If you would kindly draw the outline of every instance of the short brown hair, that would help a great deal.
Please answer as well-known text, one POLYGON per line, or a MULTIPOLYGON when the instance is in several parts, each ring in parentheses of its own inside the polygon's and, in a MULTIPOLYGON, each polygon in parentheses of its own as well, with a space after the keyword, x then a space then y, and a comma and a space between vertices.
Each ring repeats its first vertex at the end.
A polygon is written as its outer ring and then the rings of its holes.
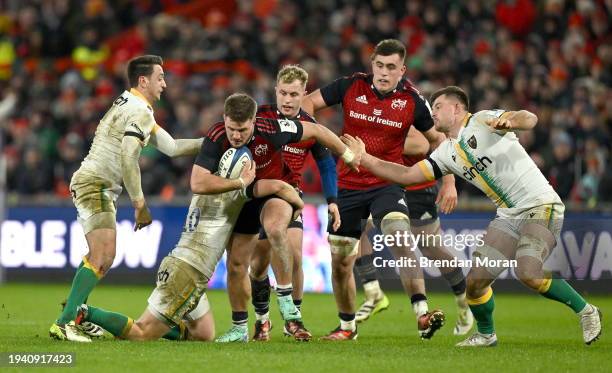
POLYGON ((138 86, 138 81, 140 76, 150 77, 153 72, 154 65, 163 65, 163 60, 160 56, 154 55, 143 55, 132 59, 128 62, 127 71, 127 76, 129 85, 133 88, 138 86))
POLYGON ((306 86, 308 79, 308 74, 305 69, 304 69, 298 65, 284 65, 279 71, 277 75, 277 83, 281 82, 284 83, 291 83, 296 80, 299 80, 303 86, 306 86))
POLYGON ((377 55, 385 56, 389 56, 395 54, 399 54, 400 58, 401 58, 402 62, 405 62, 406 53, 406 49, 403 43, 396 39, 386 39, 381 41, 376 45, 371 57, 372 61, 377 55))
POLYGON ((224 114, 232 120, 239 123, 242 123, 250 119, 254 118, 257 110, 257 105, 254 99, 248 95, 244 93, 234 93, 228 97, 225 101, 224 106, 224 114))
POLYGON ((469 98, 465 91, 461 88, 457 86, 447 86, 447 87, 440 89, 436 91, 431 95, 430 100, 431 104, 433 105, 436 99, 441 96, 444 95, 450 96, 455 98, 463 105, 465 110, 469 112, 469 98))

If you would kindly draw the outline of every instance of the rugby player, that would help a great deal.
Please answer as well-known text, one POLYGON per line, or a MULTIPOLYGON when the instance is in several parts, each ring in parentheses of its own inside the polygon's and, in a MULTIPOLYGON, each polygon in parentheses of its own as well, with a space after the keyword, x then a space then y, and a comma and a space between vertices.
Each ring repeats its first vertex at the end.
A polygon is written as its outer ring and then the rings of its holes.
POLYGON ((130 317, 89 305, 82 305, 77 317, 77 325, 83 321, 96 323, 118 338, 130 340, 154 340, 163 336, 165 339, 212 341, 215 333, 214 322, 209 302, 205 293, 207 285, 228 243, 234 225, 241 209, 248 198, 259 198, 273 194, 285 200, 298 210, 303 207, 303 203, 295 190, 288 184, 279 180, 260 180, 252 185, 255 175, 255 163, 245 166, 238 179, 228 179, 213 175, 216 182, 213 187, 204 187, 205 181, 197 179, 203 175, 192 174, 191 185, 193 195, 181 236, 177 245, 161 262, 156 277, 156 287, 148 300, 148 306, 138 320, 134 321, 130 317))
POLYGON ((52 338, 63 340, 89 341, 88 335, 83 334, 83 330, 92 335, 101 335, 102 331, 94 325, 86 324, 78 329, 74 322, 78 308, 86 300, 93 289, 111 267, 116 253, 116 201, 122 190, 121 183, 125 185, 135 211, 135 231, 145 227, 153 221, 142 192, 140 171, 138 161, 142 147, 150 143, 168 156, 196 155, 203 139, 174 139, 157 124, 153 115, 152 103, 159 99, 166 86, 161 56, 145 55, 130 60, 127 67, 127 76, 130 89, 123 92, 113 103, 98 125, 89 153, 71 179, 70 189, 77 212, 77 218, 83 229, 89 250, 76 272, 69 294, 62 312, 50 328, 49 333, 52 338))
MULTIPOLYGON (((569 307, 579 318, 585 344, 590 344, 601 335, 601 312, 597 307, 588 303, 563 279, 553 278, 542 270, 543 263, 556 245, 562 226, 565 208, 560 198, 519 142, 515 131, 533 129, 538 119, 536 115, 527 111, 484 110, 473 114, 469 113, 469 100, 467 95, 460 87, 450 86, 432 93, 433 117, 437 129, 446 133, 449 138, 427 158, 411 168, 382 160, 374 156, 363 153, 361 165, 379 177, 404 185, 410 185, 436 179, 451 173, 456 174, 481 190, 497 205, 497 217, 489 224, 483 245, 475 251, 474 257, 485 265, 473 265, 467 277, 467 299, 477 324, 477 332, 456 346, 475 347, 495 346, 497 342, 493 320, 494 298, 491 286, 494 281, 507 267, 509 260, 516 260, 515 274, 523 284, 545 297, 559 302, 569 307)), ((356 154, 366 149, 362 140, 347 136, 344 140, 356 154)))
MULTIPOLYGON (((213 125, 203 144, 203 149, 198 158, 200 162, 195 166, 193 172, 205 179, 213 176, 210 170, 216 167, 223 153, 237 141, 242 141, 249 147, 257 165, 256 180, 265 179, 275 179, 282 180, 289 171, 282 159, 282 147, 287 144, 313 139, 330 149, 352 168, 357 168, 359 161, 345 145, 328 129, 318 124, 297 119, 280 118, 276 119, 256 117, 257 105, 251 97, 245 94, 234 94, 226 100, 226 116, 233 113, 230 117, 235 119, 213 125)), ((291 278, 293 261, 287 238, 287 228, 295 212, 287 202, 279 198, 270 197, 253 199, 246 203, 240 213, 233 231, 228 248, 227 268, 228 272, 228 290, 232 312, 232 327, 225 333, 217 338, 217 342, 229 342, 248 341, 247 323, 248 319, 247 309, 250 292, 250 282, 248 276, 248 268, 261 226, 265 231, 273 251, 277 256, 287 278, 279 278, 277 288, 288 292, 278 298, 279 308, 285 321, 301 321, 301 314, 293 302, 291 296, 292 289, 291 278)), ((210 184, 214 185, 214 180, 210 179, 210 184)))
MULTIPOLYGON (((428 104, 411 82, 402 77, 406 71, 405 62, 406 50, 403 43, 389 38, 378 43, 371 57, 372 74, 357 73, 349 77, 340 78, 328 85, 309 94, 304 100, 302 106, 309 113, 338 104, 342 104, 344 119, 343 133, 361 136, 367 142, 368 150, 388 161, 403 163, 402 152, 405 139, 411 125, 421 131, 434 148, 446 138, 434 129, 428 104)), ((371 214, 377 227, 386 235, 410 231, 409 213, 402 187, 390 183, 368 172, 357 173, 339 161, 338 168, 338 205, 342 224, 338 230, 328 229, 332 256, 332 282, 341 325, 322 339, 331 340, 352 340, 358 337, 355 321, 355 286, 353 268, 364 223, 371 214)), ((439 309, 429 313, 426 296, 422 268, 406 268, 406 277, 414 279, 411 301, 418 325, 427 325, 418 332, 424 338, 429 338, 443 325, 444 315, 439 309), (426 323, 418 322, 421 317, 428 319, 426 323)), ((443 179, 441 204, 445 205, 457 199, 453 175, 443 179)), ((404 257, 416 259, 408 247, 395 246, 390 248, 395 257, 404 257)))
MULTIPOLYGON (((389 301, 380 286, 377 276, 377 272, 373 262, 372 246, 369 239, 374 234, 379 234, 369 222, 360 239, 360 251, 355 263, 355 268, 360 278, 365 294, 365 299, 357 311, 355 318, 358 323, 366 321, 370 317, 388 308, 389 301)), ((440 202, 437 198, 438 185, 436 181, 429 181, 421 184, 405 187, 405 198, 408 204, 411 229, 415 236, 440 235, 440 222, 436 204, 440 202)), ((440 272, 448 283, 455 296, 458 316, 453 331, 455 335, 466 335, 473 326, 473 317, 467 304, 465 291, 466 287, 465 276, 461 268, 449 267, 440 267, 440 272)), ((429 144, 422 134, 411 127, 405 142, 403 156, 405 165, 410 166, 425 158, 429 150, 429 144)), ((449 250, 436 240, 423 240, 418 246, 424 256, 432 259, 451 260, 453 257, 449 250)), ((412 279, 402 275, 405 271, 399 271, 401 281, 406 292, 412 296, 412 279)), ((448 204, 443 207, 443 212, 450 213, 455 204, 448 204)))
MULTIPOLYGON (((255 330, 252 339, 256 341, 268 341, 270 337, 271 322, 269 316, 270 286, 268 275, 268 267, 271 262, 276 280, 285 283, 290 280, 294 289, 277 287, 277 296, 282 297, 290 294, 293 302, 301 312, 304 275, 302 267, 302 253, 303 223, 301 216, 289 224, 287 231, 287 240, 293 255, 293 263, 292 274, 283 273, 283 266, 279 263, 277 255, 272 256, 271 246, 264 230, 260 229, 258 241, 253 253, 250 266, 251 297, 256 315, 255 330)), ((323 192, 328 204, 328 210, 337 229, 340 223, 337 203, 337 176, 335 162, 329 150, 312 139, 303 142, 285 145, 282 153, 283 159, 290 172, 285 175, 284 180, 299 190, 302 178, 301 172, 307 156, 312 153, 321 174, 323 192)), ((257 113, 258 117, 278 119, 299 119, 314 122, 313 118, 301 109, 301 102, 306 94, 306 87, 308 80, 308 73, 302 68, 296 65, 287 65, 280 69, 277 75, 275 91, 277 104, 259 106, 257 113)), ((298 340, 306 341, 313 337, 300 320, 286 320, 283 329, 284 335, 291 336, 298 340)))

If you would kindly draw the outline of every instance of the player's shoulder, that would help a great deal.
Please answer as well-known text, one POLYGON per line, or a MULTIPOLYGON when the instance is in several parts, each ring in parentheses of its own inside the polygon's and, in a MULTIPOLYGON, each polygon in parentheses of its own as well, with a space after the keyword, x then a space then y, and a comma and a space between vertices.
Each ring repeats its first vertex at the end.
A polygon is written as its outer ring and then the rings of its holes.
POLYGON ((265 105, 260 105, 257 110, 256 116, 259 117, 272 118, 276 118, 278 115, 276 105, 268 104, 263 104, 265 105))
POLYGON ((153 111, 150 105, 149 105, 141 98, 130 92, 130 91, 125 90, 114 103, 120 102, 122 97, 127 99, 122 105, 121 102, 118 103, 120 110, 128 112, 140 113, 153 115, 153 111))
POLYGON ((309 113, 302 109, 301 108, 298 114, 298 119, 302 121, 311 122, 316 123, 316 119, 311 115, 309 113))
POLYGON ((210 139, 211 141, 216 142, 223 139, 223 135, 224 137, 226 132, 225 127, 225 125, 223 121, 214 124, 208 131, 206 135, 206 137, 210 139))

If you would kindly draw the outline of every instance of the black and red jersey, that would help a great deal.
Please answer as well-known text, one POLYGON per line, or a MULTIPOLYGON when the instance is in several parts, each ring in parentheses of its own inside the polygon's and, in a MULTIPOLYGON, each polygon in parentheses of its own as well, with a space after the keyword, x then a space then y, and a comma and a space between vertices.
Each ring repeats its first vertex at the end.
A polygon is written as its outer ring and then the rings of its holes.
MULTIPOLYGON (((300 187, 302 180, 302 170, 309 152, 311 152, 316 161, 331 155, 330 151, 324 146, 320 144, 314 139, 311 139, 295 143, 288 144, 283 146, 282 153, 283 160, 290 171, 283 180, 296 187, 300 187)), ((276 105, 263 105, 258 108, 257 117, 273 119, 289 119, 316 123, 315 119, 310 115, 301 109, 295 118, 288 118, 279 111, 276 105)))
MULTIPOLYGON (((299 120, 261 118, 257 117, 255 121, 253 135, 247 145, 253 156, 256 166, 256 179, 277 179, 284 180, 288 178, 290 170, 282 160, 282 146, 300 141, 303 133, 303 127, 299 120)), ((227 137, 224 122, 219 122, 212 126, 204 138, 201 150, 196 159, 195 164, 207 169, 212 173, 216 173, 222 154, 231 147, 227 137)))
MULTIPOLYGON (((343 134, 349 134, 353 136, 359 136, 365 143, 367 152, 383 160, 403 164, 402 154, 404 142, 411 124, 423 133, 433 127, 433 122, 428 104, 408 79, 402 79, 395 90, 383 95, 373 86, 373 74, 357 73, 349 77, 340 78, 320 89, 321 94, 327 106, 342 104, 344 121, 343 134)), ((384 186, 390 183, 377 177, 363 169, 358 173, 351 170, 344 162, 338 161, 338 188, 361 190, 384 186)))

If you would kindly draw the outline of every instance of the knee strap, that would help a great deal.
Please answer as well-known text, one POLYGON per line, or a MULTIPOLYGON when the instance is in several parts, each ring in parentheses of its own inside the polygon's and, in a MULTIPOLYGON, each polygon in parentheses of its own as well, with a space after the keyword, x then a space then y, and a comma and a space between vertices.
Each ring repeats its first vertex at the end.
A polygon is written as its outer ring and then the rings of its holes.
POLYGON ((328 239, 330 244, 331 253, 334 254, 344 256, 344 257, 356 255, 358 253, 358 249, 359 239, 351 237, 332 235, 330 234, 328 239))

